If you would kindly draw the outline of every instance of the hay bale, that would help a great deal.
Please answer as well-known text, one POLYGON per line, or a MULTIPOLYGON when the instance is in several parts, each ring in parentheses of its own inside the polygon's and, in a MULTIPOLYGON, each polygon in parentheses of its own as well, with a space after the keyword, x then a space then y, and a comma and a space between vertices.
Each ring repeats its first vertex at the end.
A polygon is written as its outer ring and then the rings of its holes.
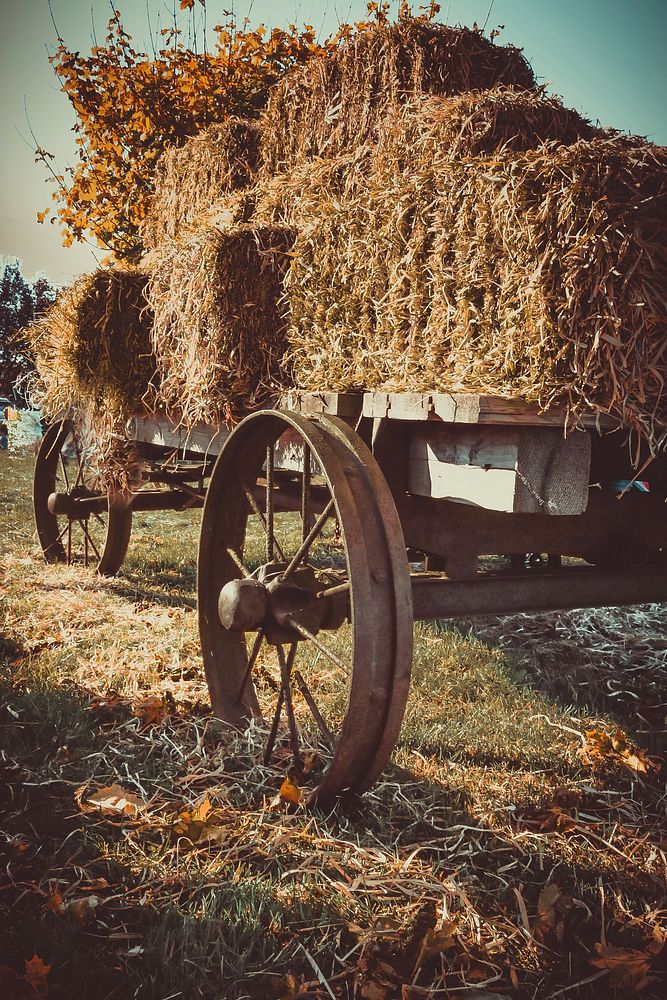
POLYGON ((407 18, 393 24, 362 31, 349 37, 335 53, 313 59, 289 72, 272 90, 262 124, 262 168, 265 175, 287 170, 304 158, 325 155, 336 155, 374 139, 378 128, 392 108, 410 98, 425 93, 449 96, 475 90, 485 90, 502 84, 533 89, 535 81, 531 70, 520 50, 512 46, 496 46, 479 32, 407 18))
POLYGON ((569 145, 580 139, 590 139, 602 133, 575 111, 564 106, 558 98, 545 96, 542 91, 528 91, 510 87, 500 87, 482 92, 472 92, 445 98, 429 95, 415 98, 391 110, 379 130, 377 153, 381 162, 388 155, 408 170, 415 157, 420 160, 428 156, 450 159, 489 156, 499 151, 525 152, 550 141, 569 145))
POLYGON ((411 170, 405 171, 401 156, 378 158, 375 171, 367 169, 369 153, 315 163, 268 187, 257 203, 265 218, 300 226, 286 287, 290 310, 290 358, 297 386, 309 390, 381 389, 399 391, 479 391, 568 407, 573 416, 590 408, 611 414, 656 449, 667 440, 667 350, 667 151, 644 141, 602 136, 568 145, 549 143, 524 153, 505 152, 459 160, 435 154, 429 142, 412 151, 411 170))
POLYGON ((246 120, 231 118, 223 123, 215 125, 190 139, 182 146, 168 150, 160 159, 154 178, 155 188, 147 215, 142 227, 142 235, 146 248, 156 247, 161 241, 178 237, 184 229, 199 225, 208 207, 229 192, 235 192, 253 183, 258 168, 260 136, 258 125, 246 120))
POLYGON ((150 387, 155 387, 156 363, 151 344, 152 317, 144 296, 147 278, 142 271, 114 268, 100 270, 80 278, 58 294, 56 301, 30 330, 30 338, 42 384, 40 404, 46 415, 52 417, 71 408, 89 404, 91 411, 126 419, 129 414, 145 407, 150 387))
POLYGON ((160 399, 188 422, 231 423, 266 399, 278 384, 288 384, 280 363, 286 347, 286 329, 282 302, 284 278, 290 263, 294 232, 282 227, 253 228, 241 225, 225 230, 205 226, 185 239, 164 243, 144 260, 150 274, 147 296, 155 315, 153 341, 161 377, 160 399))

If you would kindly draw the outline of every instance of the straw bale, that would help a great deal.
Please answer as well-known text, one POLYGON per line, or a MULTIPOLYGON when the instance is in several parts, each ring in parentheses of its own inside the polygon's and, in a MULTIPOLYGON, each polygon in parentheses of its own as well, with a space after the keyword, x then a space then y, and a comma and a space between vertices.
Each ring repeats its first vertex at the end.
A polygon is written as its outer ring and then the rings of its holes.
POLYGON ((151 344, 152 317, 144 296, 147 278, 142 271, 115 268, 99 270, 84 276, 59 293, 55 302, 29 332, 42 385, 40 404, 46 415, 52 417, 73 407, 88 403, 92 411, 122 417, 145 406, 150 387, 155 387, 156 363, 151 344))
POLYGON ((535 87, 534 75, 520 50, 512 46, 496 46, 480 32, 410 19, 403 19, 396 23, 359 32, 347 39, 335 53, 313 59, 289 72, 272 90, 262 124, 262 168, 265 175, 287 170, 304 158, 323 155, 337 155, 375 138, 379 126, 393 107, 411 97, 424 93, 449 96, 475 90, 486 90, 502 84, 526 88, 535 87))
POLYGON ((184 240, 167 241, 144 259, 150 274, 147 296, 155 315, 153 341, 161 376, 161 400, 190 424, 199 420, 232 423, 248 409, 265 401, 277 384, 286 384, 280 363, 286 348, 286 330, 282 299, 284 278, 290 262, 294 233, 285 227, 253 228, 241 225, 225 229, 204 226, 184 240))
POLYGON ((320 160, 266 186, 257 206, 264 219, 300 227, 286 287, 290 311, 289 350, 296 386, 309 390, 479 391, 568 407, 573 417, 586 408, 610 413, 656 449, 667 440, 667 350, 667 150, 641 140, 600 136, 568 145, 547 143, 532 151, 454 160, 425 143, 407 172, 398 156, 377 158, 371 171, 372 150, 329 161, 320 160))
POLYGON ((564 106, 557 97, 546 97, 542 91, 528 91, 510 87, 499 87, 488 91, 467 93, 447 98, 429 95, 418 97, 392 109, 379 130, 377 153, 381 160, 388 154, 408 170, 416 155, 419 160, 427 156, 456 159, 475 156, 484 157, 501 150, 523 152, 533 149, 548 141, 570 144, 580 139, 590 139, 600 132, 575 111, 564 106))
POLYGON ((257 170, 259 155, 259 129, 256 123, 241 119, 231 118, 223 123, 215 125, 189 139, 183 146, 170 149, 160 159, 155 175, 155 189, 147 215, 142 227, 142 234, 145 245, 149 248, 157 246, 161 241, 178 237, 184 229, 200 225, 202 214, 223 195, 237 191, 253 183, 257 170))

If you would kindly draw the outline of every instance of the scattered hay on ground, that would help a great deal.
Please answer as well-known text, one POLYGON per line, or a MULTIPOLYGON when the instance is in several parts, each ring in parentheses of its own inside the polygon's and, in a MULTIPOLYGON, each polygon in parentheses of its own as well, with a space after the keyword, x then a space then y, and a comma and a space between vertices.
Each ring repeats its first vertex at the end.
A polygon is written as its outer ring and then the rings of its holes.
POLYGON ((424 92, 449 96, 472 90, 484 90, 503 84, 529 89, 535 86, 534 76, 520 50, 512 46, 496 46, 479 31, 445 26, 416 19, 401 19, 398 23, 360 32, 347 39, 336 53, 313 59, 288 73, 273 89, 263 120, 262 139, 262 169, 267 174, 288 169, 307 157, 338 154, 374 139, 389 110, 410 97, 424 92))
POLYGON ((185 422, 232 423, 249 408, 260 404, 284 378, 280 365, 286 346, 285 318, 281 303, 285 273, 289 266, 294 233, 288 228, 238 226, 224 230, 204 226, 186 240, 165 242, 144 260, 150 274, 147 296, 155 315, 153 341, 161 378, 160 396, 163 403, 179 412, 185 422))
POLYGON ((232 118, 223 123, 215 125, 188 140, 183 146, 168 150, 160 159, 154 180, 155 190, 147 217, 142 228, 142 235, 147 248, 154 248, 163 241, 181 236, 184 229, 196 225, 201 215, 224 194, 237 191, 253 183, 258 166, 260 134, 258 126, 250 121, 232 118))

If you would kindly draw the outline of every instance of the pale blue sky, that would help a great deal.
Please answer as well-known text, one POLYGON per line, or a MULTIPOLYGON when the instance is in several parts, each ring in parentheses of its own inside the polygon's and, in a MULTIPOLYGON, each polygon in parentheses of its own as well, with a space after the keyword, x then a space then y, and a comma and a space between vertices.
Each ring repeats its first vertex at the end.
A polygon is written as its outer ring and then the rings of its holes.
MULTIPOLYGON (((644 135, 667 146, 667 0, 493 0, 442 0, 440 19, 451 24, 483 24, 488 19, 487 30, 505 24, 499 41, 522 46, 539 80, 594 121, 644 135)), ((46 0, 0 0, 0 92, 1 96, 0 225, 0 254, 21 257, 26 275, 43 270, 59 284, 96 265, 91 250, 84 246, 62 249, 57 227, 36 224, 36 213, 51 203, 42 166, 34 164, 32 153, 20 136, 28 137, 24 103, 39 143, 57 155, 61 167, 72 158, 72 115, 47 60, 46 47, 54 44, 55 34, 46 0)), ((281 24, 308 21, 327 34, 342 20, 360 19, 365 14, 364 0, 234 0, 238 20, 248 13, 253 23, 281 24)), ((85 51, 91 47, 91 16, 101 36, 109 14, 108 0, 51 0, 58 29, 70 47, 85 51)), ((174 0, 116 0, 126 26, 140 46, 148 45, 147 8, 154 23, 159 15, 164 25, 170 18, 174 0)), ((211 25, 232 5, 231 0, 207 0, 211 25)))

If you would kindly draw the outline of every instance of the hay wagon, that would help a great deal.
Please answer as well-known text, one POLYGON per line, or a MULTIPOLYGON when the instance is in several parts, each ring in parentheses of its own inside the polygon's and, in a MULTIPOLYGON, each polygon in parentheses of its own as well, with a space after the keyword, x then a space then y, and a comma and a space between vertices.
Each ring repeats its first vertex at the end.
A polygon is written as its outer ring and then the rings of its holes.
POLYGON ((257 691, 273 699, 266 727, 266 761, 281 743, 300 779, 305 769, 302 738, 307 730, 323 764, 306 778, 311 799, 323 803, 345 789, 360 793, 378 779, 396 743, 408 695, 414 621, 667 600, 667 457, 650 465, 650 492, 634 481, 620 433, 607 433, 599 414, 564 435, 565 414, 487 395, 358 393, 294 393, 276 400, 276 408, 254 412, 231 431, 200 425, 186 431, 156 417, 136 416, 128 425, 134 467, 143 470, 127 491, 104 491, 88 475, 86 453, 70 420, 55 423, 45 435, 36 465, 34 495, 37 530, 47 561, 71 561, 79 556, 103 573, 115 573, 122 563, 130 537, 133 512, 203 508, 198 561, 199 626, 206 677, 215 714, 238 727, 261 714, 257 691), (319 693, 333 684, 338 692, 323 709, 319 693), (266 670, 267 644, 276 663, 275 677, 266 670))

